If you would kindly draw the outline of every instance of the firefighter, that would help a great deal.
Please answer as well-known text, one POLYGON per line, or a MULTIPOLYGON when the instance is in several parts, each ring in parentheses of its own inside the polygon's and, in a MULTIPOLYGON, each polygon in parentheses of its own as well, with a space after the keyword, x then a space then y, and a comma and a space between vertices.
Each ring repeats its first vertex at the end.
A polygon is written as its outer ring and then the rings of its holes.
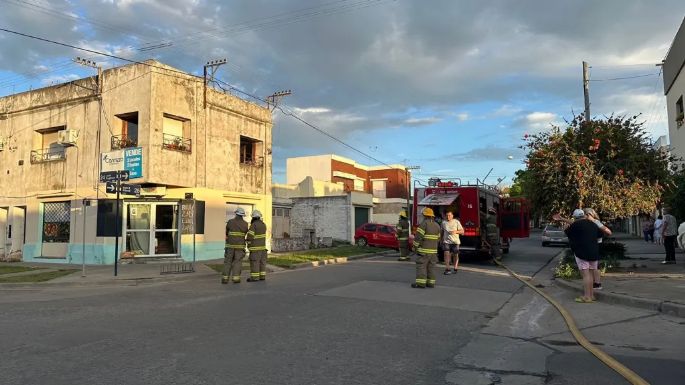
POLYGON ((266 279, 266 262, 267 258, 266 241, 266 225, 262 220, 262 215, 260 211, 254 210, 252 213, 252 219, 249 230, 247 233, 247 242, 248 246, 251 272, 247 282, 254 282, 266 279))
POLYGON ((410 259, 408 256, 408 242, 410 229, 410 225, 407 216, 407 212, 403 210, 399 215, 399 221, 396 227, 396 235, 399 245, 400 256, 398 260, 401 261, 409 261, 410 259))
POLYGON ((225 284, 229 282, 229 276, 234 284, 240 283, 241 279, 242 260, 245 256, 246 239, 245 238, 248 231, 248 223, 242 218, 246 215, 244 209, 239 207, 235 211, 235 217, 228 221, 226 227, 226 238, 224 258, 224 269, 221 283, 225 284))
POLYGON ((436 280, 433 270, 437 262, 438 245, 441 229, 440 225, 435 222, 432 208, 425 208, 422 213, 425 219, 417 229, 413 248, 418 254, 416 276, 415 282, 411 286, 415 288, 435 287, 436 280))
POLYGON ((497 213, 495 208, 491 207, 488 211, 488 215, 486 221, 486 241, 490 249, 490 253, 491 257, 497 261, 501 261, 502 255, 500 240, 499 229, 497 226, 497 213))

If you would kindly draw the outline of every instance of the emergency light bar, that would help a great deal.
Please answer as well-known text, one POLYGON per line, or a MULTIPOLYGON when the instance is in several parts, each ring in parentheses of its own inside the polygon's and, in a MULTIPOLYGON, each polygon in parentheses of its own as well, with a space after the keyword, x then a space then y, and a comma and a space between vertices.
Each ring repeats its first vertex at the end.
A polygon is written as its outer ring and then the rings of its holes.
POLYGON ((443 182, 438 178, 430 178, 428 182, 428 186, 431 187, 458 187, 460 183, 452 181, 447 181, 443 182))

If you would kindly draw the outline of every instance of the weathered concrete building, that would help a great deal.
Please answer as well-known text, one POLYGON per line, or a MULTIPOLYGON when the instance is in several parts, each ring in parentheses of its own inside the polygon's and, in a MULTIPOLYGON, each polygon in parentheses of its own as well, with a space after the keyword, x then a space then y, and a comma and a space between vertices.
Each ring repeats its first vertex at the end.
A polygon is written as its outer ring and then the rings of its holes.
POLYGON ((317 245, 321 242, 328 243, 334 240, 352 243, 354 239, 354 231, 360 225, 369 221, 373 214, 373 200, 372 195, 364 192, 346 191, 344 185, 340 183, 317 181, 310 177, 306 177, 301 183, 290 185, 274 184, 272 189, 273 201, 273 224, 272 241, 273 251, 282 251, 302 249, 308 248, 312 244, 317 245))
POLYGON ((106 69, 100 79, 93 77, 0 98, 0 257, 19 256, 25 261, 42 261, 71 263, 110 264, 114 262, 114 235, 120 230, 120 257, 193 259, 193 249, 198 260, 223 257, 224 225, 236 207, 261 211, 269 229, 271 224, 272 116, 268 108, 210 89, 205 90, 203 79, 154 61, 106 69), (99 180, 100 172, 123 167, 130 171, 131 183, 142 187, 140 196, 126 196, 120 207, 122 220, 117 227, 115 198, 99 180), (188 193, 195 199, 195 210, 191 206, 188 193))
POLYGON ((669 132, 670 146, 672 154, 685 159, 685 110, 684 106, 685 84, 685 19, 684 19, 676 35, 663 65, 664 92, 666 96, 669 132))

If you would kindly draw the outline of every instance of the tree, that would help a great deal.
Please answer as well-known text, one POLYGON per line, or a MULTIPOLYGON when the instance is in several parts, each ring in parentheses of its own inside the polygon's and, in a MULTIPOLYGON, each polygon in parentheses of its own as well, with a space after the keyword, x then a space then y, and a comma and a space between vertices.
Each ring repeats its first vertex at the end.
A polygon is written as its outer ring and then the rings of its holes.
POLYGON ((665 186, 669 184, 672 177, 669 165, 674 159, 666 152, 653 148, 641 122, 637 121, 638 117, 612 116, 598 120, 585 121, 582 115, 578 115, 564 128, 553 126, 551 131, 524 137, 526 142, 522 147, 527 150, 527 168, 522 186, 533 206, 545 216, 556 211, 568 215, 575 207, 592 207, 607 219, 652 212, 659 202, 665 186))
POLYGON ((678 219, 678 222, 685 220, 685 170, 681 170, 675 174, 671 185, 664 198, 664 203, 672 209, 670 213, 678 219))

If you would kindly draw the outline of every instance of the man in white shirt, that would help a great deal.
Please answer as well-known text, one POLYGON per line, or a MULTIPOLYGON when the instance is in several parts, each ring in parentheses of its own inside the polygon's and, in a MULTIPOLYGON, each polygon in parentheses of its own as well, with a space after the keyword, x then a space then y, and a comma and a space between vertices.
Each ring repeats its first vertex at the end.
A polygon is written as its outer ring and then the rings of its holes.
POLYGON ((446 219, 442 223, 442 232, 443 248, 445 267, 445 275, 453 274, 457 272, 459 260, 459 252, 460 238, 459 236, 464 234, 464 229, 459 220, 454 218, 454 214, 449 210, 446 214, 446 219), (452 259, 454 261, 454 265, 452 271, 450 271, 451 261, 452 259))
POLYGON ((661 264, 676 264, 675 245, 678 232, 676 218, 672 215, 671 215, 668 209, 664 209, 662 231, 661 231, 664 243, 666 254, 665 260, 661 264))

